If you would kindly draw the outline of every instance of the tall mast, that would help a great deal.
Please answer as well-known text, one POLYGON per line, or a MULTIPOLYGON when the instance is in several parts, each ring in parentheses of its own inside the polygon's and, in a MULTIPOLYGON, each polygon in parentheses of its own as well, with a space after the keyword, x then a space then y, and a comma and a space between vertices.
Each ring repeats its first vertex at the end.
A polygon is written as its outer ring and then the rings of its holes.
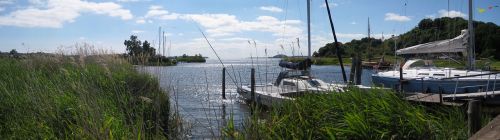
POLYGON ((159 42, 158 46, 159 44, 158 49, 158 54, 160 51, 161 45, 162 41, 161 43, 162 38, 162 34, 161 25, 159 28, 159 33, 158 31, 159 35, 158 33, 159 37, 158 44, 159 42))
POLYGON ((473 5, 473 1, 471 0, 469 0, 469 13, 468 24, 469 42, 468 56, 468 69, 470 70, 474 70, 475 68, 475 44, 473 21, 473 11, 472 9, 473 5))
POLYGON ((368 16, 368 39, 370 39, 370 33, 371 35, 370 26, 370 18, 368 16))
POLYGON ((308 40, 308 58, 311 59, 311 39, 310 24, 310 0, 307 0, 307 24, 308 40))
POLYGON ((347 80, 345 72, 341 55, 339 47, 339 44, 336 36, 335 29, 333 23, 329 6, 328 1, 329 0, 325 0, 325 3, 329 19, 330 25, 332 32, 332 33, 334 40, 334 44, 336 51, 337 57, 339 61, 342 72, 343 79, 346 84, 347 82, 347 80))
POLYGON ((163 34, 163 43, 162 47, 163 45, 162 51, 163 49, 162 56, 165 56, 165 52, 166 40, 166 36, 164 31, 163 34))

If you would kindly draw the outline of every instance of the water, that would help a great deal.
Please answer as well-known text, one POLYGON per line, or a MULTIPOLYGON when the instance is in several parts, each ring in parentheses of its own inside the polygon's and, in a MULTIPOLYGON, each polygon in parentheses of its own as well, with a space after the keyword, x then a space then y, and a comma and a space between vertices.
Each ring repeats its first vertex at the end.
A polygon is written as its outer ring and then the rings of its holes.
MULTIPOLYGON (((205 63, 183 63, 176 66, 162 67, 142 67, 143 70, 155 76, 159 79, 161 87, 169 91, 172 103, 179 112, 183 118, 190 131, 187 137, 191 139, 199 139, 216 138, 220 135, 220 131, 225 125, 231 113, 233 116, 235 127, 241 129, 245 118, 249 116, 249 108, 244 102, 240 100, 236 90, 237 85, 248 85, 250 80, 250 69, 255 66, 256 72, 256 80, 257 84, 269 83, 274 82, 278 74, 283 69, 278 66, 279 59, 271 59, 259 58, 259 60, 253 59, 228 60, 224 61, 228 74, 226 74, 226 100, 222 99, 221 85, 222 79, 222 65, 216 60, 209 60, 205 63)), ((312 66, 312 75, 328 83, 341 83, 342 79, 340 66, 312 66)), ((362 85, 371 85, 371 70, 364 70, 362 77, 362 85)), ((351 70, 346 66, 346 74, 351 70)))

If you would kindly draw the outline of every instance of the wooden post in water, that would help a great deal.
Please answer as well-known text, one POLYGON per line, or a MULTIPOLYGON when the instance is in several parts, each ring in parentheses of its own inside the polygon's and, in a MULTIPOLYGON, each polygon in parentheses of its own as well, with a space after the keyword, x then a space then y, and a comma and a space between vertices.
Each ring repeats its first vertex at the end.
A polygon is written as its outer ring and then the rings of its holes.
POLYGON ((468 136, 470 137, 476 133, 481 127, 480 121, 481 123, 480 106, 480 101, 476 100, 470 100, 468 103, 468 108, 467 112, 468 118, 468 136))
POLYGON ((226 99, 225 92, 226 92, 225 88, 226 90, 226 85, 225 78, 226 80, 225 76, 226 72, 226 68, 224 67, 222 70, 222 98, 225 99, 226 99))
POLYGON ((399 87, 399 91, 402 95, 403 91, 403 70, 401 65, 399 68, 400 76, 400 80, 399 85, 400 83, 399 87))
POLYGON ((442 94, 444 91, 439 85, 439 98, 440 104, 443 104, 443 101, 442 94))
POLYGON ((358 55, 356 61, 356 74, 355 72, 356 78, 355 83, 356 85, 360 85, 361 84, 361 80, 362 70, 363 72, 362 67, 362 61, 361 56, 358 55))
POLYGON ((252 108, 255 104, 255 68, 251 68, 251 96, 252 108))
POLYGON ((351 68, 349 76, 349 82, 350 84, 354 84, 355 75, 356 67, 356 61, 357 63, 356 57, 352 57, 351 68))

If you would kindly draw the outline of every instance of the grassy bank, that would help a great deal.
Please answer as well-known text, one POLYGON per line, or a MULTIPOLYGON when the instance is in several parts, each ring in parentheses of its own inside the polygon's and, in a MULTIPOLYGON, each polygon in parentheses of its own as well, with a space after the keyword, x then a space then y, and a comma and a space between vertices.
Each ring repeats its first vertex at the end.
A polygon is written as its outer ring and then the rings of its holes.
POLYGON ((293 101, 285 102, 282 106, 270 110, 270 114, 264 120, 260 120, 255 117, 249 119, 243 132, 230 131, 226 131, 227 135, 245 139, 467 139, 466 120, 464 114, 459 108, 445 107, 436 107, 430 108, 419 105, 411 104, 406 101, 400 99, 395 93, 379 90, 362 91, 358 89, 353 89, 345 93, 339 93, 305 96, 293 101))
POLYGON ((65 56, 31 56, 24 59, 0 58, 0 138, 5 139, 141 139, 159 139, 171 137, 175 137, 175 125, 169 106, 168 95, 160 89, 158 82, 150 76, 136 72, 132 65, 117 56, 69 57, 65 56))

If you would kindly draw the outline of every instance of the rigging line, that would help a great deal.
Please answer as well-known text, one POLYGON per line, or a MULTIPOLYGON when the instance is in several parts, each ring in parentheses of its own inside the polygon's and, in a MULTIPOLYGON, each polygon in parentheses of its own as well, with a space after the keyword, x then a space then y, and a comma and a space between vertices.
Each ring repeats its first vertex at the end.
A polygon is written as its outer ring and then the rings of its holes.
MULTIPOLYGON (((335 30, 332 19, 330 10, 328 2, 328 0, 325 0, 325 2, 327 10, 330 23, 331 28, 335 43, 335 46, 337 54, 338 59, 341 67, 343 79, 346 84, 347 82, 347 80, 343 64, 342 59, 340 52, 339 46, 337 45, 339 45, 335 31, 335 30)), ((310 54, 309 55, 310 57, 310 54)))
POLYGON ((287 23, 285 22, 287 22, 288 6, 288 0, 285 0, 284 6, 285 12, 283 23, 283 27, 282 40, 282 44, 286 43, 285 42, 286 25, 287 23))
MULTIPOLYGON (((204 33, 198 25, 197 27, 198 29, 201 33, 207 42, 211 49, 214 53, 223 67, 224 68, 226 68, 224 64, 221 59, 217 53, 208 39, 204 33)), ((230 78, 233 82, 236 86, 237 84, 237 83, 229 73, 228 74, 230 78)))

